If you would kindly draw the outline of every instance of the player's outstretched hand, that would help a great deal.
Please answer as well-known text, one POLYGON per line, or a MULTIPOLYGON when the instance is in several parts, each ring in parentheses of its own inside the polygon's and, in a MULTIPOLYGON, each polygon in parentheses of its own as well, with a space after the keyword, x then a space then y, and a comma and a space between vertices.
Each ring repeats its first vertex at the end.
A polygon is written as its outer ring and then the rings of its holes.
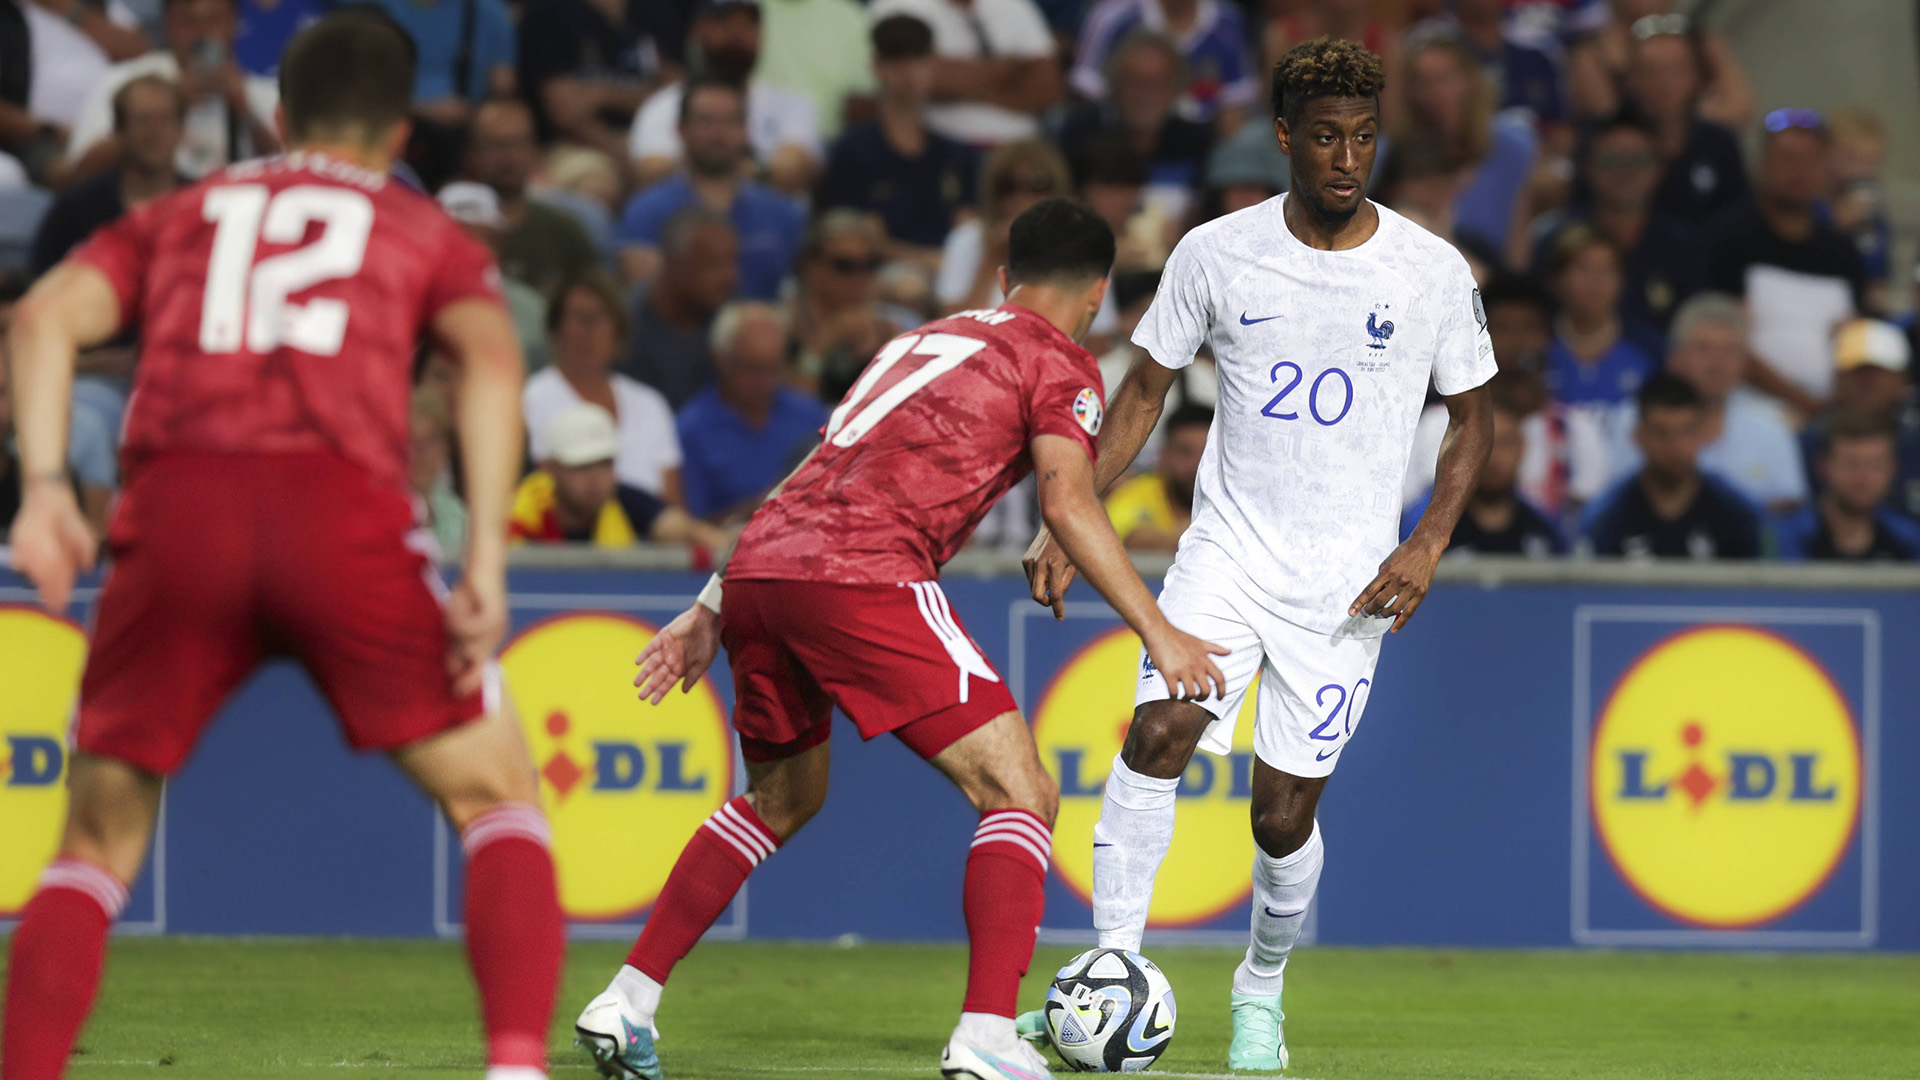
POLYGON ((1150 661, 1160 673, 1171 697, 1177 700, 1199 701, 1225 694, 1228 682, 1210 657, 1228 655, 1232 650, 1182 632, 1168 623, 1164 624, 1144 641, 1150 661))
POLYGON ((450 639, 448 666, 456 695, 464 697, 481 689, 486 670, 504 638, 508 620, 504 579, 499 576, 467 573, 453 589, 446 608, 446 616, 450 639))
POLYGON ((703 604, 697 603, 672 621, 650 641, 636 660, 640 670, 634 681, 641 698, 656 706, 665 699, 675 683, 679 681, 683 693, 688 692, 710 666, 719 648, 719 617, 703 604))
POLYGON ((1031 594, 1035 602, 1053 609, 1056 620, 1063 620, 1066 593, 1076 574, 1076 570, 1048 529, 1042 527, 1023 558, 1022 565, 1029 581, 1031 594))
POLYGON ((1436 548, 1409 540, 1395 548, 1383 562, 1375 579, 1358 595, 1349 608, 1349 616, 1365 615, 1395 619, 1390 631, 1397 633, 1414 614, 1430 588, 1437 564, 1444 548, 1436 548))
POLYGON ((12 528, 11 543, 15 568, 34 584, 43 603, 56 614, 66 612, 78 574, 94 567, 98 544, 66 481, 32 481, 12 528))

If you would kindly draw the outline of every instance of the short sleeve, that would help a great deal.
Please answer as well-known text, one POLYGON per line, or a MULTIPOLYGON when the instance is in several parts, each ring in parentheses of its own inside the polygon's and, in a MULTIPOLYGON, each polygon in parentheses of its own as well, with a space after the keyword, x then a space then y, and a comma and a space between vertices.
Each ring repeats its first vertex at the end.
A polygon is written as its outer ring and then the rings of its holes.
POLYGON ((1433 364, 1433 384, 1443 397, 1459 394, 1485 384, 1497 371, 1482 297, 1463 258, 1453 253, 1451 263, 1434 299, 1438 309, 1436 343, 1433 364))
POLYGON ((662 89, 651 96, 635 115, 630 134, 629 154, 635 160, 656 157, 678 160, 682 152, 676 128, 681 87, 671 86, 662 89))
POLYGON ((425 316, 429 322, 447 308, 463 300, 480 299, 504 305, 501 275, 491 250, 455 227, 449 218, 440 257, 426 297, 425 316))
POLYGON ((1076 364, 1070 354, 1051 346, 1043 346, 1044 360, 1032 367, 1035 372, 1028 393, 1027 407, 1028 423, 1027 442, 1043 434, 1059 435, 1079 443, 1091 459, 1097 458, 1096 439, 1103 419, 1104 399, 1097 367, 1093 363, 1076 364))
POLYGON ((117 332, 139 322, 141 314, 142 286, 152 259, 155 232, 161 219, 156 209, 163 204, 173 206, 176 200, 164 199, 149 203, 96 230, 69 258, 93 267, 106 277, 118 300, 120 320, 117 332))
POLYGON ((1168 259, 1155 296, 1133 333, 1132 342, 1144 349, 1162 366, 1177 370, 1189 366, 1198 350, 1206 340, 1213 315, 1213 300, 1210 282, 1196 255, 1196 237, 1207 235, 1201 232, 1191 232, 1178 243, 1168 259))

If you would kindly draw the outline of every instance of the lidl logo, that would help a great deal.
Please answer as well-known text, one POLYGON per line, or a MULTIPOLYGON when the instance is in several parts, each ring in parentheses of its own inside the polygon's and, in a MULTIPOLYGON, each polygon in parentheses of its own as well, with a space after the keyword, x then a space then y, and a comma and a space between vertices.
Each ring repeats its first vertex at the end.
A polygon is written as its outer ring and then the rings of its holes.
POLYGON ((732 739, 721 702, 707 679, 686 695, 674 692, 658 707, 639 702, 631 683, 634 659, 657 631, 652 625, 614 614, 565 614, 522 631, 501 656, 507 687, 520 717, 540 776, 544 807, 552 823, 562 909, 574 920, 611 920, 636 913, 653 904, 678 853, 700 824, 730 797, 733 780, 732 739))
POLYGON ((1862 800, 1862 766, 1857 724, 1848 703, 1825 669, 1791 641, 1750 626, 1704 626, 1673 635, 1646 652, 1625 672, 1595 721, 1589 764, 1590 807, 1601 844, 1621 876, 1645 901, 1676 920, 1699 927, 1732 929, 1763 925, 1791 913, 1823 887, 1852 844, 1862 800))
POLYGON ((37 610, 17 607, 0 607, 0 687, 7 688, 0 696, 0 822, 5 822, 6 842, 0 844, 0 914, 17 913, 30 897, 43 868, 56 852, 66 809, 67 733, 87 649, 83 633, 71 623, 37 610))
MULTIPOLYGON (((1121 627, 1097 637, 1061 667, 1032 716, 1033 731, 1043 762, 1061 786, 1060 809, 1055 829, 1054 866, 1064 882, 1084 900, 1092 896, 1092 832, 1101 810, 1104 783, 1114 754, 1120 749, 1133 712, 1133 700, 1140 668, 1140 640, 1132 631, 1121 627)), ((1241 906, 1249 895, 1252 848, 1249 823, 1252 768, 1252 713, 1257 691, 1248 692, 1231 756, 1222 758, 1198 751, 1176 790, 1176 840, 1157 875, 1148 924, 1161 927, 1205 924, 1241 906)))

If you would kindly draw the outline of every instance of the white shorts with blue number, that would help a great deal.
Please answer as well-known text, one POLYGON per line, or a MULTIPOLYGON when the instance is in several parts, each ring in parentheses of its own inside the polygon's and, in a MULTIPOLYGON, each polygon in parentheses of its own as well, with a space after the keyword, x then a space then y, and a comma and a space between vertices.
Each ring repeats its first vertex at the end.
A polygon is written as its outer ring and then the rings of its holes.
MULTIPOLYGON (((1379 620, 1353 620, 1331 635, 1302 627, 1271 612, 1234 576, 1177 559, 1165 579, 1158 603, 1175 628, 1231 650, 1229 655, 1212 657, 1227 680, 1226 694, 1195 703, 1214 715, 1199 746, 1221 756, 1231 752, 1235 729, 1247 691, 1259 675, 1253 747, 1261 762, 1296 777, 1328 776, 1358 725, 1368 699, 1382 640, 1379 620)), ((1136 706, 1169 698, 1167 685, 1142 650, 1136 706)))

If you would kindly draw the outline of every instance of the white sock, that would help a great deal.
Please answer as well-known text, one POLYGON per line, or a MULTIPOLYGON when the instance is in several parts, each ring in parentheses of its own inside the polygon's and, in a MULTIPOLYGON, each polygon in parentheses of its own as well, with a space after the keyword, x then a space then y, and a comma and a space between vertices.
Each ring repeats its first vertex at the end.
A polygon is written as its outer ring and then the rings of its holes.
MULTIPOLYGON (((663 986, 630 965, 623 965, 609 986, 623 1001, 635 1025, 652 1027, 660 1003, 663 986)), ((653 1033, 658 1036, 657 1028, 653 1028, 653 1033)))
POLYGON ((1136 774, 1116 753, 1104 790, 1102 813, 1093 833, 1094 920, 1100 946, 1139 952, 1146 924, 1155 875, 1171 844, 1174 828, 1176 779, 1163 779, 1136 774))
POLYGON ((1011 1046, 1019 1041, 1013 1018, 978 1012, 963 1012, 952 1038, 965 1045, 995 1050, 1011 1046))
POLYGON ((1233 988, 1236 993, 1271 996, 1282 993, 1285 964, 1305 922, 1306 911, 1315 894, 1323 866, 1324 850, 1321 832, 1316 820, 1312 834, 1302 848, 1278 860, 1257 849, 1253 870, 1252 941, 1234 976, 1233 988))
POLYGON ((526 1066, 490 1066, 485 1075, 485 1080, 548 1080, 546 1073, 542 1069, 526 1066))

